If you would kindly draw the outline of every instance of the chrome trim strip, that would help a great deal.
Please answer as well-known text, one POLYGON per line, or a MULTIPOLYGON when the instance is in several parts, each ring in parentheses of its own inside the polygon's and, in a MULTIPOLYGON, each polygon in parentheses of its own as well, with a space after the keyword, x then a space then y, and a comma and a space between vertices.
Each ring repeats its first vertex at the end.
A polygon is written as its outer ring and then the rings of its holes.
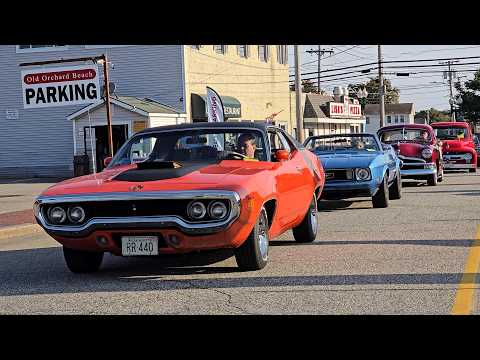
MULTIPOLYGON (((444 154, 443 157, 444 160, 466 160, 468 161, 472 159, 473 157, 469 159, 466 158, 466 154, 468 153, 458 153, 460 154, 444 154)), ((469 154, 472 155, 469 153, 467 154, 469 154)))
POLYGON ((398 155, 398 158, 402 160, 409 160, 414 161, 418 163, 426 163, 426 160, 420 158, 412 157, 407 157, 402 155, 398 155))
POLYGON ((128 200, 157 199, 221 199, 230 200, 231 210, 228 218, 222 221, 212 221, 200 223, 188 222, 177 216, 111 217, 92 218, 85 223, 79 226, 56 226, 48 224, 41 211, 35 211, 37 222, 47 231, 58 235, 75 236, 84 236, 97 229, 111 229, 139 227, 138 224, 142 227, 157 228, 168 227, 177 227, 183 232, 188 234, 203 233, 201 234, 218 232, 226 228, 240 216, 240 196, 235 191, 211 190, 198 190, 196 191, 143 192, 107 193, 49 196, 40 196, 35 200, 34 208, 38 209, 42 204, 59 204, 68 202, 103 201, 128 200))

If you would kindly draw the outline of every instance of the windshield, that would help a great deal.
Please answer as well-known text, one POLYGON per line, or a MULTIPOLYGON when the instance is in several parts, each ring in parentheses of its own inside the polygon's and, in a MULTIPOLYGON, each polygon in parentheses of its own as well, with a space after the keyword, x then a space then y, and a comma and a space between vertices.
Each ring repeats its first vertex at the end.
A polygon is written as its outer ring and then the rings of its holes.
POLYGON ((390 130, 382 131, 379 135, 381 142, 386 143, 392 143, 400 141, 406 141, 408 142, 413 141, 426 142, 430 142, 432 139, 430 132, 424 129, 412 128, 399 128, 390 130))
POLYGON ((350 135, 336 135, 311 138, 306 145, 307 149, 315 153, 330 152, 365 152, 380 151, 378 144, 374 136, 370 135, 350 135))
POLYGON ((443 127, 435 128, 435 132, 438 139, 443 140, 450 140, 465 139, 468 135, 468 129, 467 129, 463 127, 455 127, 451 126, 453 127, 443 127))
POLYGON ((142 162, 161 162, 165 161, 178 163, 187 162, 216 162, 229 159, 234 160, 256 160, 263 161, 267 160, 262 133, 256 130, 218 129, 192 130, 150 133, 134 137, 125 143, 113 159, 108 168, 116 166, 142 162))

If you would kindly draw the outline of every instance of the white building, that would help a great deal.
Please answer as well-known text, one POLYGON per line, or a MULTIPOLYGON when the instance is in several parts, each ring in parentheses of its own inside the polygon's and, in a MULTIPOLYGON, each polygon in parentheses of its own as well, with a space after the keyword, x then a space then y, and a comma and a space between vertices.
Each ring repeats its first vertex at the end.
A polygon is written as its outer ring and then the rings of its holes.
MULTIPOLYGON (((413 103, 401 103, 397 104, 385 104, 385 113, 384 126, 399 124, 413 124, 415 112, 413 103)), ((380 127, 380 104, 367 104, 364 111, 366 127, 365 131, 371 133, 376 133, 380 127)))

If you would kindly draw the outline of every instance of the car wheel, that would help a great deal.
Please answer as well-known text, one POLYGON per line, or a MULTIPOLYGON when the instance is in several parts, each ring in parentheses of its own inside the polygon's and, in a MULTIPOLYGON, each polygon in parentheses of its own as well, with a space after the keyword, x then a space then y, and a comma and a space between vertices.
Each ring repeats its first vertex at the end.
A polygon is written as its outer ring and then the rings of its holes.
POLYGON ((292 229, 293 234, 296 241, 300 243, 306 243, 315 241, 317 233, 318 225, 318 218, 317 199, 314 193, 311 203, 307 212, 304 218, 300 224, 292 229))
POLYGON ((436 186, 437 184, 437 174, 434 174, 430 175, 427 179, 427 185, 430 186, 436 186))
POLYGON ((392 200, 396 200, 401 199, 402 194, 402 186, 401 175, 398 173, 394 181, 394 182, 389 190, 389 199, 392 200))
POLYGON ((235 257, 237 264, 241 270, 260 270, 266 266, 268 259, 269 242, 268 231, 268 217, 265 208, 262 207, 256 223, 252 231, 244 243, 239 247, 235 249, 235 257))
POLYGON ((476 168, 470 168, 469 171, 471 173, 476 173, 476 168))
POLYGON ((63 246, 63 250, 64 256, 67 266, 72 272, 77 273, 89 273, 98 271, 102 262, 104 254, 103 252, 96 252, 76 250, 63 246))
POLYGON ((384 208, 388 207, 389 199, 389 198, 388 178, 386 174, 385 175, 382 182, 377 192, 372 198, 372 203, 374 208, 384 208))

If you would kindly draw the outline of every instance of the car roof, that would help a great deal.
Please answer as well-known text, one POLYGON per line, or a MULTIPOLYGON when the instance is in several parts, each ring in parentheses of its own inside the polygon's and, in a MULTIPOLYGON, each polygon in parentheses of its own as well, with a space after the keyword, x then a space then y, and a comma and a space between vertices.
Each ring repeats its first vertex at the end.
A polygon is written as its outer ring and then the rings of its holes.
POLYGON ((137 133, 138 134, 152 133, 160 131, 179 130, 185 130, 203 128, 213 128, 211 129, 230 128, 234 129, 237 128, 250 128, 254 130, 266 131, 267 128, 274 128, 279 129, 279 128, 271 125, 267 125, 265 122, 256 121, 258 122, 247 121, 233 122, 227 121, 225 122, 209 122, 189 123, 174 125, 170 125, 154 127, 145 129, 137 133))
POLYGON ((378 135, 374 133, 365 132, 363 133, 347 133, 331 134, 319 135, 315 135, 308 137, 309 139, 312 138, 320 138, 336 136, 372 136, 376 137, 378 135))
POLYGON ((436 127, 453 126, 469 128, 469 124, 465 122, 437 122, 431 124, 432 127, 436 127))

